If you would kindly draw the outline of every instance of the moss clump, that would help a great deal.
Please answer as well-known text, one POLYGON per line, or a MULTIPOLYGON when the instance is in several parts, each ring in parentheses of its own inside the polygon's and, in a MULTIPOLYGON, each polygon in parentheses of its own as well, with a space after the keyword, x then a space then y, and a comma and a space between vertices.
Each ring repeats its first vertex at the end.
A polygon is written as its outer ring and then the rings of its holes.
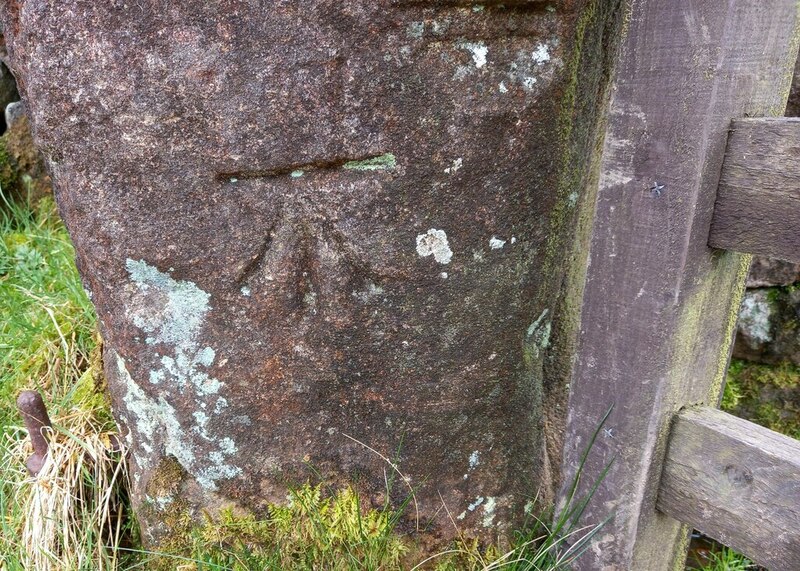
MULTIPOLYGON (((406 505, 399 508, 366 509, 357 492, 351 487, 330 495, 324 494, 322 486, 305 485, 289 492, 287 505, 270 505, 267 518, 259 519, 251 514, 239 514, 232 508, 223 509, 214 517, 204 513, 204 522, 193 523, 185 505, 179 501, 172 506, 169 521, 163 520, 171 532, 169 540, 159 544, 160 553, 151 555, 138 564, 154 571, 180 569, 184 571, 221 570, 305 571, 315 569, 330 571, 425 569, 431 571, 486 571, 493 569, 553 571, 566 568, 601 526, 586 530, 575 527, 582 510, 582 501, 576 501, 576 506, 561 515, 551 528, 539 520, 529 521, 531 525, 516 533, 510 550, 504 552, 496 545, 482 545, 477 539, 463 537, 449 548, 427 557, 423 546, 415 545, 410 536, 400 534, 396 528, 406 505), (564 544, 568 537, 572 546, 564 544)), ((160 479, 173 483, 183 476, 176 471, 170 476, 166 475, 172 469, 164 465, 160 479)))
MULTIPOLYGON (((18 187, 18 173, 10 161, 8 153, 4 144, 0 144, 0 188, 9 191, 18 187)), ((2 137, 0 137, 0 141, 2 141, 2 137)))
POLYGON ((727 380, 721 404, 722 409, 778 432, 800 440, 800 368, 789 364, 774 366, 734 360, 728 371, 727 380))
MULTIPOLYGON (((334 571, 356 569, 400 569, 402 559, 409 549, 408 541, 393 532, 402 512, 387 508, 380 510, 364 509, 357 493, 350 487, 330 496, 324 496, 321 486, 306 485, 290 492, 286 506, 270 505, 268 518, 258 519, 252 514, 237 514, 233 508, 225 508, 215 517, 205 514, 202 524, 193 523, 184 503, 176 498, 165 514, 169 535, 159 546, 164 551, 147 561, 148 569, 174 569, 179 562, 182 569, 277 570, 324 569, 334 571)), ((163 492, 176 493, 184 474, 175 461, 176 467, 165 464, 158 469, 152 485, 157 501, 163 492)))
POLYGON ((351 161, 344 164, 341 168, 352 170, 368 171, 392 169, 396 166, 396 156, 390 153, 362 160, 351 161))
POLYGON ((23 116, 10 125, 8 131, 0 137, 0 187, 6 196, 10 196, 17 200, 23 200, 28 196, 34 203, 42 197, 52 193, 51 182, 44 165, 42 158, 34 146, 28 119, 23 116))

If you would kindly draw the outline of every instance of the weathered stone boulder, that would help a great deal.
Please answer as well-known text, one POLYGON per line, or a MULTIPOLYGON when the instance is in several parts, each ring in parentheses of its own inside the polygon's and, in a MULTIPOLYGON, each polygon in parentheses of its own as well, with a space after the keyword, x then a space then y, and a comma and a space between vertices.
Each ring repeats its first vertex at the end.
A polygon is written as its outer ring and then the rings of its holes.
POLYGON ((800 281, 800 264, 785 261, 766 258, 758 256, 754 256, 745 286, 749 289, 777 286, 788 286, 800 281))
POLYGON ((783 287, 751 289, 746 291, 739 317, 736 339, 732 355, 736 358, 772 364, 788 362, 800 365, 800 287, 783 287))
POLYGON ((553 358, 551 331, 559 330, 559 295, 570 260, 569 245, 607 72, 603 60, 617 14, 600 3, 523 1, 475 6, 398 0, 329 2, 157 1, 147 4, 66 0, 56 3, 2 4, 8 50, 37 138, 53 177, 57 200, 76 247, 78 266, 100 316, 114 410, 133 449, 134 498, 151 541, 158 542, 163 514, 177 505, 189 510, 232 504, 255 511, 285 498, 287 486, 313 476, 310 465, 332 484, 357 483, 375 500, 384 493, 385 455, 407 477, 391 491, 400 498, 412 486, 430 537, 446 540, 456 534, 442 501, 464 532, 490 537, 505 534, 522 520, 532 497, 549 498, 554 483, 543 433, 543 407, 558 421, 559 410, 542 403, 563 399, 564 382, 543 380, 544 357, 553 358))

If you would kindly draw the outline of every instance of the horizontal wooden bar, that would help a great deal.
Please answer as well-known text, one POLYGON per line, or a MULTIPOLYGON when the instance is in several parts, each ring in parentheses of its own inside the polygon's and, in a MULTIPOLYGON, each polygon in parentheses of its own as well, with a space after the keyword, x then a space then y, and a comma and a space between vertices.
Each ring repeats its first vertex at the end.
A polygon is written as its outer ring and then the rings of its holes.
POLYGON ((732 122, 715 205, 709 240, 710 247, 762 255, 800 263, 800 118, 744 118, 732 122))
POLYGON ((677 415, 672 429, 656 507, 664 513, 731 547, 773 571, 797 571, 800 567, 800 442, 757 425, 712 408, 700 407, 684 410, 677 415))

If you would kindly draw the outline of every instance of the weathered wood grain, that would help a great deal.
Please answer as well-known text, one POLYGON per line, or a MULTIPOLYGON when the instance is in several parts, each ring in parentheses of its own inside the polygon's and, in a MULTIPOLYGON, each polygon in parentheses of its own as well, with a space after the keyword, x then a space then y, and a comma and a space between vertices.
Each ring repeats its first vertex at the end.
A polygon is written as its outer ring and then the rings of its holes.
POLYGON ((800 118, 746 118, 733 121, 726 151, 708 244, 712 247, 767 256, 800 263, 800 118))
POLYGON ((657 505, 658 509, 739 551, 772 571, 795 571, 800 568, 800 442, 715 409, 704 407, 684 410, 677 415, 671 433, 661 481, 657 505))
POLYGON ((568 483, 597 424, 611 405, 615 406, 589 457, 581 489, 585 493, 611 459, 614 463, 590 502, 582 523, 593 524, 615 514, 574 567, 579 570, 659 570, 674 569, 685 556, 687 528, 654 508, 671 419, 685 404, 715 402, 721 389, 749 257, 708 248, 708 235, 731 118, 783 114, 797 52, 798 0, 643 0, 631 3, 629 29, 614 73, 606 139, 599 162, 599 184, 581 317, 577 359, 573 370, 564 461, 564 481, 568 483))

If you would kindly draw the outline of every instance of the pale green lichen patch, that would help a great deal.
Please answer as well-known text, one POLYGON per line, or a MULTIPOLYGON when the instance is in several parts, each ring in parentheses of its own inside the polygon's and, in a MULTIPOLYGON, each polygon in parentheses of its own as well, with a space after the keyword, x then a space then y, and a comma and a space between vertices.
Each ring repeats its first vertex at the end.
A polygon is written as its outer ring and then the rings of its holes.
POLYGON ((341 166, 342 168, 352 170, 366 171, 387 170, 395 168, 397 163, 395 155, 386 152, 385 154, 361 160, 350 161, 341 166))
POLYGON ((209 295, 191 282, 174 280, 169 274, 164 273, 142 261, 128 259, 126 265, 135 289, 127 308, 127 315, 135 325, 148 334, 145 342, 149 345, 158 345, 172 346, 172 355, 163 355, 160 359, 160 367, 150 372, 150 379, 153 384, 168 381, 182 393, 191 386, 198 395, 208 396, 218 393, 222 383, 202 370, 211 366, 215 358, 214 348, 201 346, 199 339, 205 317, 209 309, 209 295))
POLYGON ((526 338, 531 350, 533 358, 538 358, 541 352, 549 346, 552 324, 551 320, 546 319, 550 309, 545 308, 536 320, 529 325, 526 332, 526 338))
MULTIPOLYGON (((124 358, 112 351, 115 357, 118 374, 126 388, 126 392, 123 398, 126 410, 126 420, 135 425, 139 439, 137 444, 149 454, 154 454, 157 437, 162 440, 165 452, 174 456, 181 465, 185 467, 194 464, 195 460, 191 443, 186 438, 178 420, 176 410, 161 396, 157 399, 153 399, 147 396, 138 384, 134 382, 129 373, 124 358), (127 418, 130 414, 135 418, 127 418)), ((136 458, 141 463, 145 463, 148 467, 151 462, 143 462, 143 458, 136 458)))
POLYGON ((191 433, 197 433, 206 440, 213 441, 213 437, 205 430, 209 419, 201 410, 194 413, 195 426, 187 427, 182 426, 176 411, 166 400, 163 394, 154 399, 146 395, 139 385, 134 382, 129 373, 123 358, 114 352, 119 375, 126 388, 126 392, 123 398, 126 410, 126 421, 134 423, 139 440, 137 444, 146 452, 147 457, 136 459, 144 467, 150 467, 159 456, 158 446, 162 447, 164 454, 172 456, 204 488, 212 491, 217 489, 215 481, 222 478, 232 478, 242 473, 240 468, 227 463, 226 457, 235 454, 236 448, 232 440, 226 437, 217 442, 218 451, 212 451, 207 458, 202 457, 198 459, 191 433))
POLYGON ((173 344, 183 346, 194 344, 204 316, 208 310, 209 295, 189 281, 177 281, 167 274, 162 272, 143 261, 127 259, 126 266, 132 281, 144 296, 155 298, 156 303, 145 303, 128 313, 135 325, 151 335, 152 342, 173 344))
POLYGON ((425 23, 420 21, 415 21, 410 23, 407 27, 407 35, 412 38, 417 39, 421 38, 423 36, 425 27, 425 23))
POLYGON ((227 463, 225 456, 233 455, 236 446, 224 439, 216 444, 217 450, 196 451, 191 436, 196 434, 213 445, 215 437, 209 430, 209 416, 204 410, 211 410, 218 415, 227 405, 227 401, 219 394, 224 384, 207 372, 216 359, 216 350, 200 341, 206 315, 210 310, 210 295, 191 282, 178 280, 141 260, 128 259, 126 264, 131 280, 130 295, 125 312, 133 324, 147 333, 146 346, 155 348, 158 366, 149 371, 148 381, 161 391, 156 397, 148 396, 130 377, 122 359, 118 357, 118 368, 128 387, 125 403, 129 413, 135 416, 135 432, 142 438, 141 447, 150 455, 155 455, 158 450, 153 443, 160 443, 164 453, 172 455, 205 489, 216 490, 215 480, 237 476, 242 470, 227 463), (194 409, 193 422, 180 421, 176 411, 167 401, 168 396, 176 393, 190 397, 194 409))
POLYGON ((457 517, 458 520, 463 520, 466 516, 468 512, 474 512, 485 500, 485 498, 479 495, 473 502, 468 505, 466 510, 460 513, 457 517))
POLYGON ((492 497, 487 497, 484 506, 483 505, 484 515, 482 521, 483 526, 488 528, 492 526, 496 515, 496 498, 492 497))

